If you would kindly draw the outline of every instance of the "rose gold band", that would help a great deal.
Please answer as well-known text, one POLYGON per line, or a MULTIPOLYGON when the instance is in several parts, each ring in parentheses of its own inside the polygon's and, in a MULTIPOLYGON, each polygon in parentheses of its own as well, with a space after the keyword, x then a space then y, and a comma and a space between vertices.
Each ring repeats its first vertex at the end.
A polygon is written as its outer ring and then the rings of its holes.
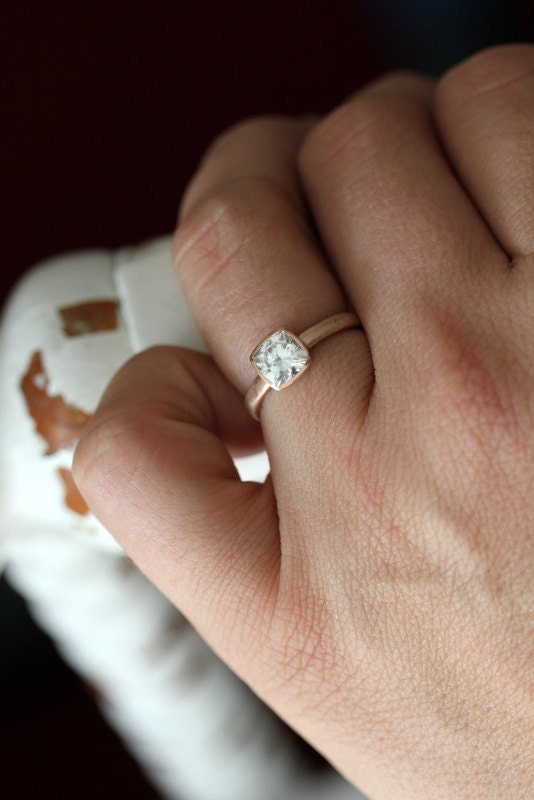
MULTIPOLYGON (((308 350, 326 338, 336 333, 355 327, 360 327, 360 321, 354 313, 344 312, 329 317, 309 328, 296 337, 308 350)), ((261 407, 266 394, 273 388, 260 373, 250 387, 245 396, 245 402, 250 413, 258 421, 261 407)))

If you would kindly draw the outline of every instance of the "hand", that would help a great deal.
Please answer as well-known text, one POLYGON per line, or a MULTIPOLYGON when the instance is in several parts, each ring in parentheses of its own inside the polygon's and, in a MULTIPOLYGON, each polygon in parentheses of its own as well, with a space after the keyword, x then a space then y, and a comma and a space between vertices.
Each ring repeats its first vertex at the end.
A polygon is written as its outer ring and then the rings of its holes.
POLYGON ((175 240, 175 269, 214 359, 177 348, 154 348, 134 358, 115 377, 76 451, 75 478, 92 508, 134 560, 191 621, 229 664, 283 717, 374 800, 534 798, 534 257, 534 47, 516 46, 487 51, 458 66, 437 83, 412 74, 392 74, 368 86, 319 123, 271 118, 246 121, 217 139, 186 192, 175 240), (256 343, 280 324, 297 333, 348 306, 353 305, 364 327, 333 335, 313 349, 310 369, 288 389, 265 397, 260 426, 247 414, 242 397, 255 376, 247 358, 256 343), (267 447, 272 471, 265 485, 239 482, 231 456, 267 447))

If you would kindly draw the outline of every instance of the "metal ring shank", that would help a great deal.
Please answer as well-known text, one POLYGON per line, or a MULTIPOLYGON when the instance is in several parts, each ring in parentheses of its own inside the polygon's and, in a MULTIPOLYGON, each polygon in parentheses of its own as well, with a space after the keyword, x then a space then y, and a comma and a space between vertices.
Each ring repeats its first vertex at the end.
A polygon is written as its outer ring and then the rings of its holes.
MULTIPOLYGON (((297 337, 309 350, 326 338, 336 333, 355 327, 360 327, 360 321, 354 313, 344 312, 329 317, 309 328, 297 337)), ((273 388, 262 377, 258 375, 247 392, 245 398, 245 402, 249 411, 255 420, 259 420, 261 406, 266 395, 273 388)))

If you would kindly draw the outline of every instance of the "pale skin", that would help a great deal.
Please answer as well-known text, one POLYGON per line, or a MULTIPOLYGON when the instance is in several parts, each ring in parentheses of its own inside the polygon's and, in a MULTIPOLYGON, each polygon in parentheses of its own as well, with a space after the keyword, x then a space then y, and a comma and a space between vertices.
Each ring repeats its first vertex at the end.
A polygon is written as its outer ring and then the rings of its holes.
POLYGON ((177 275, 213 358, 172 347, 154 348, 131 359, 112 381, 78 448, 74 476, 91 507, 141 569, 182 610, 211 645, 260 696, 373 800, 516 800, 534 797, 534 190, 534 46, 505 46, 475 55, 435 82, 412 73, 390 74, 364 88, 320 121, 273 118, 249 119, 222 135, 206 154, 183 199, 173 252, 177 275), (363 327, 337 334, 314 348, 310 369, 288 389, 266 396, 259 425, 249 417, 242 398, 254 377, 248 354, 263 337, 282 324, 296 334, 348 306, 355 308, 363 327), (272 472, 265 484, 239 482, 231 457, 267 447, 272 472))

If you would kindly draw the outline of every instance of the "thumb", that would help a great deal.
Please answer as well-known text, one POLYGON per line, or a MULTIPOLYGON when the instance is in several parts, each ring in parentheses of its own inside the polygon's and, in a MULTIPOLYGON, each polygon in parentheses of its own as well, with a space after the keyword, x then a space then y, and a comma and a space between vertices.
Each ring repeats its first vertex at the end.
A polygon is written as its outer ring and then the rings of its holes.
POLYGON ((73 467, 75 480, 91 509, 135 562, 230 663, 233 651, 243 651, 243 643, 238 641, 251 626, 260 633, 274 605, 280 560, 277 511, 270 478, 263 484, 241 481, 226 445, 257 450, 261 443, 260 427, 251 420, 240 394, 226 379, 209 356, 179 348, 157 346, 134 357, 115 375, 76 449, 73 467))

